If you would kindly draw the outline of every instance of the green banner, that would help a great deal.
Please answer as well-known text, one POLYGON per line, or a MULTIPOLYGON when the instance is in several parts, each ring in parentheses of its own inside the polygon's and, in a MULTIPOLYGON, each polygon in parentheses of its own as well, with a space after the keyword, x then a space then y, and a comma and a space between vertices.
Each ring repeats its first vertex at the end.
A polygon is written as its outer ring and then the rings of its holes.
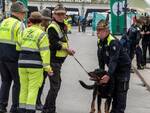
POLYGON ((124 8, 125 0, 110 0, 110 4, 111 14, 111 26, 112 34, 122 34, 124 31, 124 26, 125 28, 124 23, 124 8))
POLYGON ((28 0, 16 0, 18 1, 22 1, 20 2, 24 3, 24 4, 27 8, 28 4, 28 0))

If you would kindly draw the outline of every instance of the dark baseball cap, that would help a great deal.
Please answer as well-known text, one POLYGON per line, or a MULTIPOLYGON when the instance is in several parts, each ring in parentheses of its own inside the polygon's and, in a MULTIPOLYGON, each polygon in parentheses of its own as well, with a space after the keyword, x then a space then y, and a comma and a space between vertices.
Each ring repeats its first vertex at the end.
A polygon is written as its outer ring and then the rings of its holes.
POLYGON ((22 2, 18 1, 16 2, 14 2, 11 6, 10 10, 12 11, 10 12, 28 12, 28 10, 24 4, 22 2))

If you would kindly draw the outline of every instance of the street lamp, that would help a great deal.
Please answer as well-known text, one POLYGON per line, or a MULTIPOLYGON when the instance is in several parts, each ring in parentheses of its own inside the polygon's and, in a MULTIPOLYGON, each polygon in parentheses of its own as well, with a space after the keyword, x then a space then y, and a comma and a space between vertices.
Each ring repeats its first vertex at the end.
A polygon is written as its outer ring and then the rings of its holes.
POLYGON ((84 8, 85 4, 85 1, 83 0, 82 2, 81 15, 82 16, 84 16, 85 6, 84 8))

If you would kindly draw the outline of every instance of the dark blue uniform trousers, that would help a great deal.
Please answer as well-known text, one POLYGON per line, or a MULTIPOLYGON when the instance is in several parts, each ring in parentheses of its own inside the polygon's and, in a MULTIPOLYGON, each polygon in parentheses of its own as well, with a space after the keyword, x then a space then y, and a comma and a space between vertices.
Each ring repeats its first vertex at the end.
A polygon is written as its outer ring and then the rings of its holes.
POLYGON ((10 87, 13 80, 12 93, 12 102, 11 111, 15 111, 17 108, 19 104, 19 97, 20 85, 18 71, 18 62, 12 63, 14 62, 6 62, 0 61, 0 65, 1 81, 2 81, 0 89, 0 106, 6 108, 7 104, 8 106, 8 102, 10 87))
POLYGON ((116 79, 115 77, 115 86, 113 96, 112 109, 110 113, 125 113, 126 106, 127 94, 129 87, 130 72, 129 70, 131 69, 127 69, 126 72, 125 72, 121 74, 117 74, 115 75, 116 77, 123 76, 118 79, 118 78, 116 79))
POLYGON ((137 63, 137 67, 140 67, 142 64, 143 63, 142 58, 142 50, 139 45, 137 48, 136 46, 136 57, 137 63))

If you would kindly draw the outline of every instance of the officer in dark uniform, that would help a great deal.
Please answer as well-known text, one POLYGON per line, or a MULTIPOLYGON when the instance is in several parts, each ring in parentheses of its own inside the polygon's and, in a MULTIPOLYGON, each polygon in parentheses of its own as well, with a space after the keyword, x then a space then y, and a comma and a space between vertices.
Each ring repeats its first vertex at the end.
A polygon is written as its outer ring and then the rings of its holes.
POLYGON ((143 24, 141 32, 142 36, 142 43, 143 57, 143 65, 145 68, 146 64, 146 58, 147 54, 146 56, 147 50, 149 48, 150 44, 150 25, 148 21, 148 18, 145 18, 144 25, 143 24))
POLYGON ((128 55, 130 55, 130 41, 128 36, 126 32, 125 34, 123 34, 120 40, 120 42, 126 51, 127 51, 128 55))
POLYGON ((105 65, 107 65, 108 69, 108 75, 104 75, 100 81, 100 84, 107 83, 111 79, 115 80, 114 81, 114 86, 113 97, 113 101, 112 106, 111 113, 124 113, 126 106, 127 93, 129 86, 130 74, 131 62, 129 57, 127 53, 127 51, 125 51, 119 41, 111 35, 109 30, 108 23, 104 20, 100 20, 97 26, 97 35, 99 40, 98 45, 98 56, 100 69, 106 70, 105 69, 105 65))
POLYGON ((133 23, 129 29, 128 31, 128 35, 130 42, 130 56, 129 54, 131 61, 131 63, 133 59, 135 54, 136 54, 137 65, 137 69, 144 69, 142 65, 142 56, 141 49, 139 45, 139 42, 141 38, 140 31, 140 29, 138 25, 137 19, 135 18, 133 23))

